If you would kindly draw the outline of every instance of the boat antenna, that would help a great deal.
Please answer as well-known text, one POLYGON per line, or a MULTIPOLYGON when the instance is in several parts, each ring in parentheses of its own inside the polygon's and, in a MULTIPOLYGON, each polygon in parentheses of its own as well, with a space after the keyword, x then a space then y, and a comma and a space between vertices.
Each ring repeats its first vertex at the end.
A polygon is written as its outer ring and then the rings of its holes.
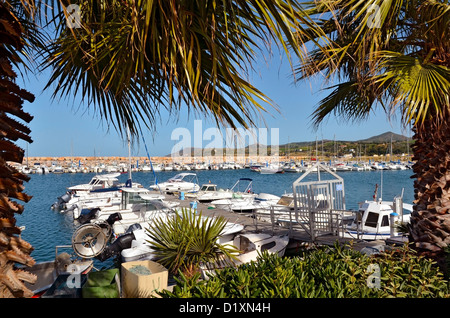
POLYGON ((129 176, 129 180, 132 181, 132 175, 131 158, 131 145, 130 147, 131 142, 129 126, 127 124, 127 132, 128 150, 128 156, 129 164, 128 162, 129 176))

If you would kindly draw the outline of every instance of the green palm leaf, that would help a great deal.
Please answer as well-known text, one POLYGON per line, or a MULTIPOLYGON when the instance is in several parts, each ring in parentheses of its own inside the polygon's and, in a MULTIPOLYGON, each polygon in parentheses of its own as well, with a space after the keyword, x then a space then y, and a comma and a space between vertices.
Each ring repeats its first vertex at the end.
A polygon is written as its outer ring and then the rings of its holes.
POLYGON ((392 107, 399 106, 407 123, 411 122, 413 118, 417 124, 422 123, 426 117, 432 115, 437 119, 441 119, 446 107, 448 107, 448 95, 450 91, 450 70, 443 66, 437 65, 395 52, 383 51, 377 53, 379 61, 378 68, 379 75, 377 81, 382 87, 389 92, 388 96, 392 101, 392 107))
MULTIPOLYGON (((279 43, 289 58, 292 51, 299 54, 299 46, 296 31, 300 29, 300 22, 305 20, 296 1, 253 0, 249 1, 213 0, 119 1, 104 1, 80 0, 82 28, 68 29, 60 15, 56 29, 58 36, 48 50, 48 59, 42 66, 52 68, 52 76, 48 84, 56 87, 54 97, 71 97, 78 94, 110 125, 121 131, 124 123, 130 128, 132 134, 139 133, 141 125, 153 128, 161 110, 167 110, 176 116, 183 107, 194 113, 210 116, 220 125, 228 125, 232 127, 254 125, 254 118, 267 110, 267 106, 276 109, 275 103, 246 79, 257 51, 272 42, 279 43)), ((48 1, 58 8, 54 13, 63 12, 60 1, 48 1)))

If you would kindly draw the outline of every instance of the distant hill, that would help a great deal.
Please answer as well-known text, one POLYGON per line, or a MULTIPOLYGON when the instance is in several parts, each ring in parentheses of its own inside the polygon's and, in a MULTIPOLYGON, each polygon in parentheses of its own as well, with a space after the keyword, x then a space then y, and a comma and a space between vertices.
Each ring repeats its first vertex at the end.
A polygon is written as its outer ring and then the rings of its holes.
MULTIPOLYGON (((408 137, 398 134, 391 132, 385 132, 385 133, 368 138, 355 141, 336 140, 336 143, 343 144, 378 144, 378 147, 387 147, 382 144, 390 143, 392 138, 392 143, 401 142, 406 142, 408 139, 408 137)), ((290 147, 290 150, 304 148, 314 146, 316 143, 316 141, 302 141, 300 142, 291 142, 288 144, 279 145, 279 149, 286 151, 286 148, 290 147)), ((184 155, 189 154, 193 157, 194 153, 200 154, 203 152, 208 154, 213 153, 211 148, 204 149, 198 148, 184 148, 184 155)), ((325 145, 325 150, 333 152, 335 151, 334 146, 335 141, 327 139, 328 140, 317 140, 318 145, 322 150, 322 145, 325 145)), ((181 156, 182 154, 181 150, 177 153, 169 154, 166 156, 176 155, 181 156)), ((219 152, 222 151, 222 153, 225 153, 225 148, 221 149, 215 149, 219 152)), ((246 153, 248 153, 249 146, 245 147, 246 153)), ((270 145, 268 146, 263 145, 269 149, 270 149, 270 145)))
MULTIPOLYGON (((407 141, 408 137, 398 134, 391 132, 385 132, 385 133, 367 138, 368 139, 363 139, 355 141, 341 140, 336 140, 336 142, 341 143, 372 143, 376 144, 381 143, 390 143, 392 135, 392 142, 407 141)), ((316 141, 303 141, 301 142, 293 142, 289 143, 290 146, 305 147, 314 144, 316 141)), ((317 140, 318 144, 325 143, 334 142, 334 140, 324 139, 325 140, 317 140)), ((279 146, 283 147, 289 145, 287 144, 279 146)))
POLYGON ((402 141, 407 141, 408 137, 391 132, 387 132, 382 134, 365 139, 359 140, 356 142, 367 143, 383 143, 390 142, 391 140, 391 136, 393 142, 402 141))

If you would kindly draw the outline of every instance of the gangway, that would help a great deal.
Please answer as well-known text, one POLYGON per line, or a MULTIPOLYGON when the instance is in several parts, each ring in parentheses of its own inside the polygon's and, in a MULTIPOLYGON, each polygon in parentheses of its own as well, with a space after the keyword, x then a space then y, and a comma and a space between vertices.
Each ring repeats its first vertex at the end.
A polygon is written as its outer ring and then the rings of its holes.
POLYGON ((344 224, 343 220, 346 212, 344 182, 343 178, 338 175, 326 166, 318 162, 306 170, 293 184, 294 209, 290 212, 290 231, 294 231, 297 226, 303 230, 310 236, 310 240, 314 242, 318 236, 325 235, 338 235, 343 229, 344 224), (322 174, 324 171, 328 178, 323 178, 322 174))

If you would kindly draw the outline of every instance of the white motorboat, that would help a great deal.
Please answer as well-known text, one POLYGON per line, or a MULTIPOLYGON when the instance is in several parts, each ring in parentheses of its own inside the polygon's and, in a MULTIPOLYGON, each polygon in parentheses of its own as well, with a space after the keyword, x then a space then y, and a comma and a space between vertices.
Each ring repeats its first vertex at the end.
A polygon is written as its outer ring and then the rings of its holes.
POLYGON ((130 202, 130 199, 131 193, 139 195, 139 199, 132 198, 131 201, 138 204, 142 203, 142 200, 151 201, 157 201, 171 208, 178 206, 179 202, 172 202, 166 201, 165 195, 160 193, 153 193, 149 190, 144 188, 128 188, 121 188, 112 195, 108 197, 94 197, 92 196, 87 199, 78 201, 72 209, 73 217, 74 221, 78 219, 82 213, 86 214, 90 210, 97 208, 110 211, 111 213, 119 211, 124 206, 123 202, 127 201, 130 202))
POLYGON ((235 261, 236 265, 248 263, 252 261, 256 261, 257 257, 263 252, 267 252, 271 254, 276 254, 280 256, 284 255, 286 248, 289 242, 289 235, 274 236, 269 234, 259 233, 247 233, 237 235, 233 240, 233 245, 238 248, 242 252, 237 257, 238 261, 235 261))
POLYGON ((238 199, 230 200, 230 204, 226 208, 234 212, 247 213, 253 212, 257 207, 260 201, 254 202, 256 201, 252 198, 246 198, 242 199, 238 199))
POLYGON ((261 168, 262 166, 263 168, 263 165, 259 165, 255 164, 256 165, 252 165, 249 167, 250 171, 256 172, 260 172, 261 168))
POLYGON ((276 254, 280 256, 284 256, 289 240, 289 235, 274 235, 259 233, 243 233, 235 236, 232 241, 227 244, 234 245, 241 253, 233 255, 237 258, 230 261, 233 263, 226 262, 226 261, 218 263, 205 265, 201 266, 202 275, 204 279, 208 279, 208 276, 215 274, 215 271, 231 266, 237 266, 255 261, 257 261, 258 258, 263 252, 271 254, 276 254))
POLYGON ((188 198, 195 199, 205 194, 211 193, 217 191, 217 185, 209 182, 210 183, 204 184, 202 184, 201 188, 196 192, 189 192, 185 194, 185 197, 188 198))
POLYGON ((261 173, 259 174, 268 174, 283 173, 284 171, 280 166, 272 164, 268 164, 268 165, 261 167, 259 172, 261 173))
POLYGON ((116 236, 120 235, 126 232, 129 227, 134 224, 142 224, 144 227, 156 217, 166 216, 168 214, 173 213, 173 205, 168 204, 161 196, 149 193, 149 190, 141 188, 121 188, 121 203, 118 205, 89 208, 82 209, 80 214, 76 221, 81 224, 85 224, 95 222, 105 222, 114 214, 120 217, 111 225, 112 229, 116 236))
POLYGON ((263 202, 274 202, 274 203, 278 202, 281 198, 282 197, 268 193, 261 193, 255 196, 255 200, 263 202))
POLYGON ((121 173, 112 173, 110 174, 96 175, 91 179, 89 183, 85 184, 81 184, 69 187, 68 186, 68 190, 73 192, 76 194, 80 194, 89 192, 97 190, 110 189, 115 189, 119 187, 123 186, 118 179, 121 173))
POLYGON ((263 209, 267 210, 272 206, 276 205, 280 198, 281 197, 266 193, 261 193, 252 198, 233 200, 228 208, 235 212, 239 212, 248 213, 263 209))
POLYGON ((46 165, 42 165, 39 163, 34 163, 34 169, 37 174, 48 174, 50 172, 47 166, 46 165))
POLYGON ((213 184, 203 184, 196 198, 199 202, 203 203, 207 203, 215 200, 230 199, 231 199, 233 195, 232 191, 227 189, 227 190, 219 188, 218 190, 217 185, 213 184))
POLYGON ((244 204, 245 203, 253 200, 256 195, 253 191, 252 187, 253 181, 251 178, 241 178, 228 190, 232 194, 231 198, 220 199, 211 201, 211 205, 217 208, 222 208, 226 209, 230 207, 230 205, 234 203, 238 203, 242 200, 244 204), (241 184, 245 184, 242 186, 241 184))
POLYGON ((165 182, 153 185, 150 188, 154 190, 170 193, 177 192, 194 192, 199 191, 200 187, 198 183, 197 174, 193 173, 180 173, 169 179, 165 182))
POLYGON ((294 208, 294 200, 293 193, 284 193, 275 203, 275 200, 265 204, 258 206, 255 210, 255 216, 258 220, 265 221, 269 221, 278 222, 278 219, 289 219, 289 214, 294 208), (271 215, 272 211, 274 213, 273 220, 271 215))
POLYGON ((74 186, 68 187, 65 194, 57 198, 57 200, 51 207, 52 209, 61 211, 62 212, 71 211, 79 201, 86 200, 96 200, 105 201, 112 200, 118 196, 118 191, 125 186, 129 186, 139 188, 143 187, 138 183, 134 183, 129 180, 125 184, 120 182, 118 179, 119 173, 110 174, 97 175, 92 178, 89 183, 76 185, 74 186))
POLYGON ((122 193, 118 190, 119 191, 101 192, 97 193, 93 193, 87 196, 78 197, 76 196, 71 198, 71 204, 66 204, 67 208, 63 211, 71 212, 74 220, 75 220, 79 217, 83 210, 88 209, 111 207, 112 208, 114 207, 119 208, 122 200, 122 193))
POLYGON ((332 170, 336 171, 337 172, 348 171, 352 171, 352 167, 343 163, 336 163, 332 166, 332 170))
POLYGON ((364 171, 364 167, 360 165, 355 163, 355 165, 354 163, 351 167, 352 171, 364 171))
MULTIPOLYGON (((274 197, 274 200, 259 206, 253 211, 256 212, 255 217, 263 221, 268 221, 278 223, 284 223, 290 221, 291 213, 294 209, 294 198, 293 193, 284 193, 277 202, 274 197), (273 212, 273 215, 270 214, 273 212)), ((322 207, 327 205, 327 201, 326 197, 319 193, 315 198, 317 206, 322 206, 322 207)), ((297 195, 298 200, 297 203, 299 205, 307 205, 308 199, 303 195, 297 195)), ((346 220, 349 216, 344 216, 346 220)))
POLYGON ((296 166, 298 165, 294 164, 296 163, 291 162, 284 164, 282 167, 283 171, 286 172, 293 173, 297 173, 302 171, 302 169, 296 166))
POLYGON ((366 240, 386 239, 395 236, 399 235, 396 231, 395 224, 405 223, 409 223, 413 207, 412 204, 403 203, 400 197, 396 197, 393 201, 383 201, 381 200, 367 201, 360 203, 358 211, 353 221, 345 230, 344 237, 366 240))
POLYGON ((60 174, 64 173, 64 168, 63 170, 62 166, 58 165, 54 166, 51 167, 51 172, 56 174, 60 174))

